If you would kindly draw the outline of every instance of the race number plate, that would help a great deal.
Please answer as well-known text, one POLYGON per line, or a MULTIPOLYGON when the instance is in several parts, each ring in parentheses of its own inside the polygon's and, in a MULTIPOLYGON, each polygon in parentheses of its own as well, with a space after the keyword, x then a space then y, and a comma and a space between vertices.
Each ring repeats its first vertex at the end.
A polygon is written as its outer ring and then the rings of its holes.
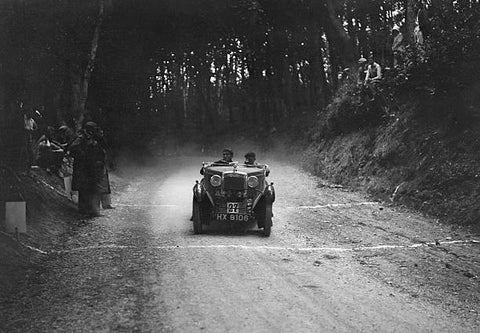
POLYGON ((227 213, 232 214, 238 214, 239 212, 240 206, 238 202, 227 202, 227 213))

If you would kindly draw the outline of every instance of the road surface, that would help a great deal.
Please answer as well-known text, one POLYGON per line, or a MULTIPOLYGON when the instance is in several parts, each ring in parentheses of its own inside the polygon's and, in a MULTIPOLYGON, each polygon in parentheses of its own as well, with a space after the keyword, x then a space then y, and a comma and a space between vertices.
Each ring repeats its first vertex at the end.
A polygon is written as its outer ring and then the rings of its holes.
POLYGON ((480 332, 478 278, 480 273, 478 237, 439 224, 410 212, 394 209, 353 192, 327 185, 286 162, 268 161, 271 169, 270 181, 274 182, 277 192, 271 238, 262 237, 261 230, 215 224, 203 235, 194 235, 190 221, 192 189, 195 179, 199 179, 200 158, 174 158, 156 167, 131 170, 114 179, 113 203, 117 209, 104 211, 104 216, 87 221, 68 235, 62 247, 47 249, 48 259, 22 292, 4 305, 1 331, 6 332, 480 332))

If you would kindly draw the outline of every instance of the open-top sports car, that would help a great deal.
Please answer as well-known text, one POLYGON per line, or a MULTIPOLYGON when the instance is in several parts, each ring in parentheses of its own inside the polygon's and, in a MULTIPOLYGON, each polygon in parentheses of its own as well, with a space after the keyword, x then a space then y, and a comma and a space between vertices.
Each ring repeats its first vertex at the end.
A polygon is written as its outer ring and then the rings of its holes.
POLYGON ((252 165, 240 164, 236 162, 229 163, 203 163, 203 179, 195 184, 193 188, 193 225, 194 233, 198 234, 202 232, 204 225, 208 225, 212 220, 223 221, 230 221, 236 223, 256 222, 259 228, 263 228, 263 236, 270 236, 272 224, 272 205, 275 200, 275 195, 273 183, 267 184, 266 179, 269 173, 268 166, 256 164, 252 165))

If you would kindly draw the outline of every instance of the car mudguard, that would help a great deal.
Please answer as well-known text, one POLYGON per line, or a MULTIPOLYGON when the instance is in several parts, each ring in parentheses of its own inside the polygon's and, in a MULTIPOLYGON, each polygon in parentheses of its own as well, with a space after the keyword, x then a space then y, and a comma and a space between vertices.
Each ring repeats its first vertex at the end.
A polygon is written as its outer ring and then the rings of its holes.
POLYGON ((273 182, 266 186, 264 193, 264 196, 266 201, 272 203, 275 201, 275 193, 274 186, 273 182))
POLYGON ((198 202, 202 202, 205 198, 206 197, 208 197, 209 200, 212 205, 214 205, 214 203, 213 199, 210 194, 205 188, 202 182, 200 182, 197 180, 196 179, 196 184, 194 185, 193 190, 194 199, 198 201, 198 202))
POLYGON ((204 199, 206 191, 202 184, 197 180, 196 179, 196 183, 193 188, 193 194, 195 199, 199 202, 200 202, 204 199))

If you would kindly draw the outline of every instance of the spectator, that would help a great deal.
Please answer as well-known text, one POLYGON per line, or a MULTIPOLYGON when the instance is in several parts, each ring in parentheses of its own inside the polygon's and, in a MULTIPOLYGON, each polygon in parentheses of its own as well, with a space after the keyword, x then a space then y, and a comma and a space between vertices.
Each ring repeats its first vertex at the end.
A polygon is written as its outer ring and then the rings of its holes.
POLYGON ((416 18, 416 23, 418 26, 419 30, 421 33, 423 38, 427 37, 430 33, 430 27, 428 11, 426 1, 424 0, 418 0, 416 5, 418 10, 416 18))
MULTIPOLYGON (((26 165, 25 165, 27 173, 31 167, 35 160, 34 145, 34 134, 37 130, 38 126, 34 118, 35 112, 33 109, 27 111, 23 113, 24 140, 22 150, 22 161, 25 161, 26 165)), ((20 106, 22 108, 23 106, 23 102, 20 106)))
POLYGON ((373 83, 378 81, 382 78, 382 74, 381 67, 375 60, 373 55, 370 55, 368 60, 368 64, 367 71, 365 79, 365 83, 373 83))
POLYGON ((417 1, 417 6, 418 10, 416 18, 414 31, 413 34, 415 44, 421 60, 423 61, 425 57, 425 37, 429 32, 429 22, 426 5, 425 5, 424 1, 417 1))
POLYGON ((100 207, 101 195, 108 192, 108 182, 106 178, 105 151, 98 141, 97 124, 93 122, 87 122, 79 133, 78 137, 72 144, 70 150, 74 158, 72 185, 72 190, 77 190, 79 194, 78 208, 80 213, 87 214, 91 216, 100 216, 100 207))
POLYGON ((56 140, 55 134, 55 130, 52 126, 48 126, 45 132, 38 140, 35 146, 36 158, 37 164, 48 172, 54 171, 57 175, 61 167, 63 158, 65 153, 63 148, 61 144, 56 140))
POLYGON ((400 27, 397 25, 395 25, 392 30, 393 41, 392 45, 392 49, 394 60, 394 68, 397 67, 403 63, 404 56, 406 51, 404 38, 403 34, 400 30, 400 27))
POLYGON ((69 151, 70 146, 77 137, 75 133, 71 128, 66 125, 61 125, 57 131, 58 135, 58 141, 65 151, 60 171, 60 175, 64 180, 65 190, 70 199, 74 201, 78 198, 78 194, 74 194, 71 186, 72 182, 73 166, 73 158, 69 151))
POLYGON ((358 61, 357 80, 357 82, 359 85, 364 83, 365 82, 367 67, 367 61, 365 58, 361 57, 358 61))
POLYGON ((76 139, 72 143, 69 148, 70 153, 73 158, 72 185, 72 191, 78 191, 79 195, 78 200, 78 211, 82 214, 90 214, 92 210, 90 205, 92 188, 91 181, 92 183, 91 167, 87 162, 87 146, 91 144, 93 132, 83 125, 83 128, 78 131, 76 139))
POLYGON ((103 149, 103 157, 99 156, 98 164, 102 158, 103 164, 103 169, 99 172, 103 173, 101 182, 103 185, 101 197, 101 205, 103 209, 111 209, 115 208, 111 204, 111 191, 108 171, 106 159, 106 142, 104 136, 103 130, 99 127, 97 127, 95 133, 95 138, 99 144, 99 149, 103 149))
POLYGON ((73 129, 67 126, 67 125, 64 125, 60 126, 57 132, 58 133, 57 140, 62 146, 67 152, 69 147, 69 146, 76 138, 77 137, 73 129))

